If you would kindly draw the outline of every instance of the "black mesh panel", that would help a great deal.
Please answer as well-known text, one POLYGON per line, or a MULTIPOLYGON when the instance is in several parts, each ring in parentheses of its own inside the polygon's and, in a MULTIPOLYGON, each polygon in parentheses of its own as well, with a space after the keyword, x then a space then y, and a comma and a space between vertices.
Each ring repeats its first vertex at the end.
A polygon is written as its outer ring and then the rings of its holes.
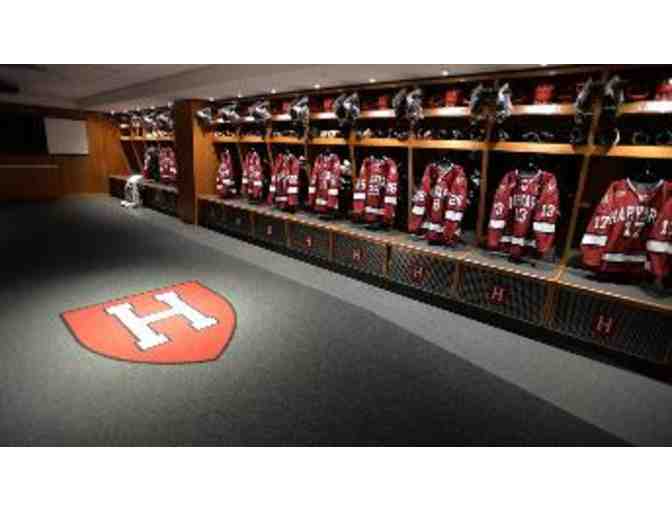
POLYGON ((403 285, 419 289, 431 294, 443 296, 450 296, 456 264, 451 260, 433 256, 410 250, 392 246, 390 256, 389 277, 394 281, 403 285))
POLYGON ((542 316, 547 290, 547 283, 513 275, 504 274, 485 268, 465 264, 460 285, 458 287, 458 294, 460 298, 467 302, 492 311, 520 320, 536 324, 542 322, 542 316))
POLYGON ((361 272, 378 276, 384 276, 384 270, 386 259, 386 253, 387 249, 386 245, 361 238, 335 233, 334 236, 334 262, 339 264, 361 272))
POLYGON ((323 229, 318 228, 300 223, 289 222, 290 244, 291 249, 295 250, 307 255, 327 260, 329 259, 329 232, 323 229))
POLYGON ((571 289, 563 288, 559 290, 557 305, 553 322, 553 328, 575 338, 657 363, 666 363, 672 346, 672 318, 669 314, 644 309, 598 296, 588 294, 571 289))

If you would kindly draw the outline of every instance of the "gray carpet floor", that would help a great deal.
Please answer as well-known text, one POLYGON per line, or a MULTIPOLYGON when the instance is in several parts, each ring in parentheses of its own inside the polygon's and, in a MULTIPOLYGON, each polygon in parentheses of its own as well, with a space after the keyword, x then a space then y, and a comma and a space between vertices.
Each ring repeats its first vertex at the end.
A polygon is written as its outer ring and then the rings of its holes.
MULTIPOLYGON (((3 254, 0 293, 0 445, 613 445, 624 444, 624 440, 363 307, 355 305, 202 243, 158 226, 157 222, 177 222, 171 218, 153 220, 155 212, 125 211, 109 198, 80 198, 45 204, 0 205, 0 219, 3 254), (189 280, 197 280, 228 298, 237 311, 238 327, 230 346, 218 361, 199 365, 157 366, 131 364, 107 359, 81 348, 58 317, 60 312, 189 280)), ((218 243, 239 243, 220 235, 218 243)), ((286 258, 269 252, 270 260, 286 258)), ((474 335, 490 330, 473 328, 474 335)), ((463 332, 465 324, 455 324, 463 332)))

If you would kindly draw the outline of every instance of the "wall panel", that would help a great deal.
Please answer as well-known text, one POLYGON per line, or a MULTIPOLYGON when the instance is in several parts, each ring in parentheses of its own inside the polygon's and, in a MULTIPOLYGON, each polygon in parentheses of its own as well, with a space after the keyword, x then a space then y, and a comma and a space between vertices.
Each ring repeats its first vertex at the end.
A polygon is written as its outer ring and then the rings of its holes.
POLYGON ((55 199, 71 194, 94 193, 108 193, 108 175, 127 173, 128 164, 121 145, 119 132, 115 125, 108 121, 100 114, 15 105, 0 104, 0 111, 29 111, 41 115, 86 120, 89 145, 89 155, 83 156, 21 155, 0 155, 0 200, 36 200, 55 199), (45 168, 37 165, 55 165, 59 168, 45 168))

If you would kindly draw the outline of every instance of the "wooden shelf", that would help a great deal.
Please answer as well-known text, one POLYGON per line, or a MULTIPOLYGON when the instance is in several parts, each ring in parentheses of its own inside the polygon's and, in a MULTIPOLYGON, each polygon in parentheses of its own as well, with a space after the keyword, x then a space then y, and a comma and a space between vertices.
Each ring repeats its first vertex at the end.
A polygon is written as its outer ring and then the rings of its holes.
POLYGON ((142 186, 149 188, 157 189, 171 193, 178 194, 179 192, 176 186, 174 185, 165 184, 158 182, 150 180, 142 180, 142 186))
POLYGON ((559 155, 581 155, 586 154, 588 150, 587 146, 573 146, 570 144, 544 143, 510 142, 497 142, 491 145, 491 149, 495 151, 507 152, 524 153, 554 154, 559 155))
POLYGON ((595 156, 634 158, 668 159, 672 159, 672 146, 624 146, 609 147, 599 146, 595 148, 594 153, 595 156))
POLYGON ((340 138, 332 137, 334 138, 322 137, 313 138, 309 143, 311 145, 347 145, 347 140, 344 138, 340 138))
POLYGON ((466 150, 484 150, 486 145, 485 142, 466 140, 411 140, 409 145, 413 148, 420 149, 443 149, 466 150))
MULTIPOLYGON (((310 120, 334 120, 337 118, 335 113, 331 112, 315 112, 310 114, 310 120)), ((287 122, 292 120, 290 114, 277 114, 272 116, 272 121, 277 122, 287 122)))
MULTIPOLYGON (((547 105, 522 105, 514 106, 512 115, 575 115, 575 109, 573 104, 551 104, 547 105)), ((423 111, 424 117, 429 118, 462 117, 469 117, 469 107, 442 107, 440 108, 428 108, 423 111)), ((361 112, 360 118, 364 119, 375 118, 395 118, 394 110, 390 109, 384 110, 373 110, 361 112)), ((335 118, 335 114, 331 113, 324 113, 322 114, 311 114, 311 119, 316 119, 335 118)))
POLYGON ((479 248, 473 248, 463 260, 470 265, 493 270, 500 273, 550 282, 554 282, 558 280, 562 273, 562 269, 559 263, 541 260, 537 260, 534 266, 526 264, 518 265, 508 260, 508 255, 502 254, 479 248))
POLYGON ((238 139, 240 143, 264 143, 264 141, 263 137, 259 136, 242 136, 238 139))
POLYGON ((305 145, 305 140, 294 137, 282 136, 277 136, 270 139, 271 143, 286 144, 301 145, 305 145))
MULTIPOLYGON (((573 104, 551 104, 547 105, 522 105, 514 106, 512 115, 575 115, 575 109, 573 104)), ((469 108, 465 106, 460 107, 451 107, 429 108, 424 109, 423 113, 425 118, 465 117, 469 117, 469 108)), ((360 119, 366 119, 383 118, 388 119, 396 117, 393 109, 385 109, 383 110, 374 110, 362 111, 360 115, 360 119)), ((331 120, 336 119, 335 113, 331 112, 319 112, 310 114, 311 120, 331 120)), ((287 121, 291 119, 288 114, 273 115, 273 121, 287 121)))
POLYGON ((400 141, 396 139, 392 138, 367 138, 354 142, 356 146, 386 147, 403 147, 405 148, 409 146, 409 141, 400 141))
POLYGON ((319 112, 315 113, 311 113, 310 115, 310 119, 313 120, 332 120, 336 119, 336 117, 335 113, 331 112, 319 112))
POLYGON ((390 109, 383 110, 378 110, 362 111, 359 117, 363 119, 384 118, 394 118, 395 116, 394 110, 390 109))
POLYGON ((533 105, 517 105, 513 107, 512 115, 517 116, 531 116, 542 115, 571 116, 575 115, 576 110, 573 104, 535 104, 533 105))
POLYGON ((672 101, 637 101, 639 102, 626 103, 621 106, 619 110, 620 114, 642 114, 646 115, 659 114, 665 114, 672 113, 672 101))
POLYGON ((121 136, 120 139, 122 141, 128 141, 149 142, 153 141, 162 142, 174 142, 174 137, 167 136, 159 137, 154 137, 132 136, 121 136))
POLYGON ((157 141, 168 142, 172 142, 174 141, 174 137, 170 136, 162 136, 160 137, 144 137, 144 141, 157 141))
POLYGON ((237 143, 239 140, 239 138, 235 136, 214 136, 213 134, 213 143, 237 143))
POLYGON ((424 109, 423 113, 425 118, 444 117, 467 117, 469 114, 469 107, 442 107, 440 108, 434 108, 424 109))

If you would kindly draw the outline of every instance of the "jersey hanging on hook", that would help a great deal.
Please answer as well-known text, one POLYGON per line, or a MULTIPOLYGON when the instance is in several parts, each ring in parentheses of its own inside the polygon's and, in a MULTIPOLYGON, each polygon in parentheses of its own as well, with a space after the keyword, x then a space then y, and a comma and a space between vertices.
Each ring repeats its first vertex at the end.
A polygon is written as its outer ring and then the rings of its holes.
POLYGON ((647 251, 647 241, 650 237, 659 212, 665 203, 667 198, 672 196, 672 184, 661 180, 654 183, 638 183, 626 178, 612 183, 597 207, 589 223, 581 243, 584 265, 590 270, 600 273, 643 273, 648 266, 647 251))
POLYGON ((339 200, 341 184, 340 174, 341 162, 339 156, 334 153, 328 152, 324 152, 319 154, 314 163, 310 176, 308 192, 308 207, 319 213, 334 212, 339 209, 339 200))
POLYGON ((299 176, 301 168, 301 160, 290 152, 286 153, 278 153, 273 163, 271 170, 271 176, 267 198, 268 205, 274 205, 283 210, 289 210, 293 211, 298 205, 299 193, 299 176))
POLYGON ((557 220, 559 216, 559 195, 556 178, 552 173, 540 170, 530 177, 523 175, 518 169, 507 173, 498 186, 493 202, 488 231, 488 249, 510 253, 512 258, 520 258, 526 254, 545 255, 553 246, 557 220))
POLYGON ((429 242, 442 242, 450 245, 458 242, 461 234, 460 227, 467 201, 468 185, 464 170, 461 166, 451 164, 447 169, 436 163, 431 163, 426 167, 420 186, 413 199, 409 229, 410 233, 423 234, 429 242))
POLYGON ((241 188, 243 196, 252 201, 260 201, 264 199, 265 179, 260 156, 255 149, 251 149, 246 155, 243 164, 243 175, 241 188))
POLYGON ((216 182, 216 191, 221 198, 229 198, 237 195, 236 182, 233 167, 232 158, 229 150, 225 149, 220 155, 220 164, 217 171, 216 182))
POLYGON ((672 198, 668 198, 657 218, 656 222, 653 227, 647 242, 647 250, 650 262, 650 270, 657 278, 663 278, 668 276, 672 267, 672 198))
POLYGON ((364 160, 358 177, 354 186, 352 215, 355 220, 370 224, 380 223, 387 226, 391 226, 396 216, 399 176, 396 163, 391 158, 385 157, 378 159, 374 157, 369 157, 364 160))

